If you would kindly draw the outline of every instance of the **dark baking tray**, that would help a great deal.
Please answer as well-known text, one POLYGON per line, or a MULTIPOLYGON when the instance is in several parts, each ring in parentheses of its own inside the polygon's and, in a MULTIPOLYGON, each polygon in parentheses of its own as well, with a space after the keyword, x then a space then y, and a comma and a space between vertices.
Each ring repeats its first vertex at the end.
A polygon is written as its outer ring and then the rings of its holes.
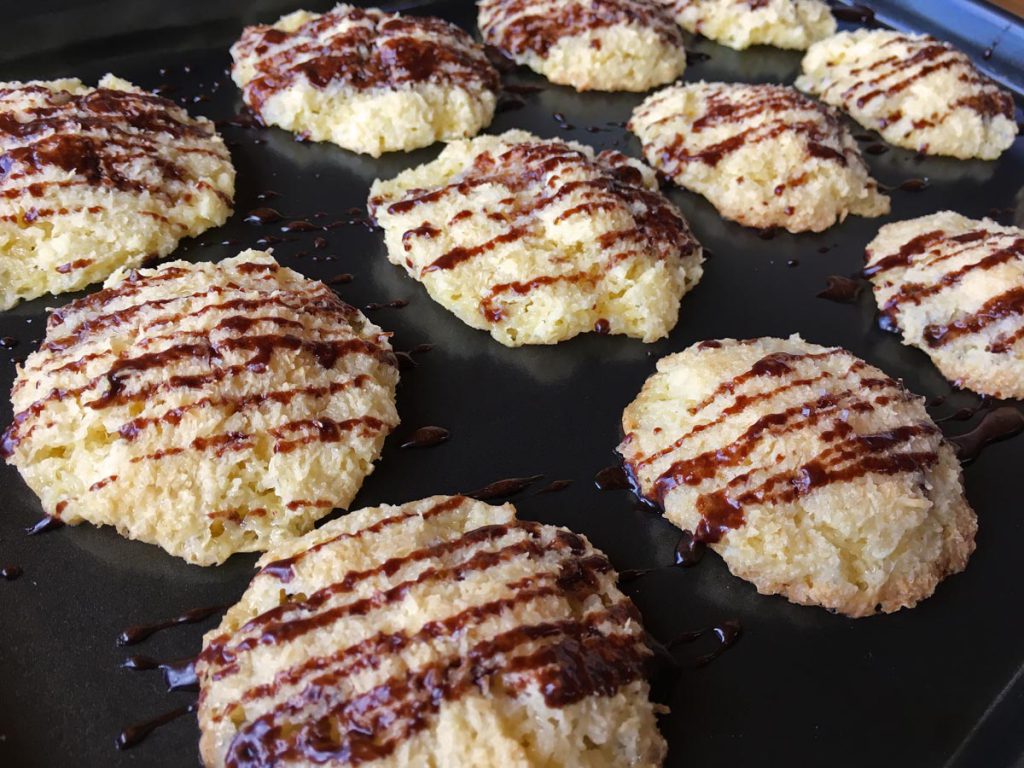
MULTIPOLYGON (((1024 217, 1024 140, 992 164, 920 157, 898 149, 866 159, 884 184, 928 176, 932 185, 922 193, 895 192, 889 219, 853 219, 822 234, 768 238, 723 220, 699 196, 671 192, 711 252, 703 281, 683 302, 680 322, 670 338, 654 344, 590 335, 548 348, 507 349, 455 319, 384 257, 381 235, 356 224, 324 233, 297 233, 274 249, 281 262, 317 279, 351 272, 340 294, 355 305, 408 297, 408 308, 375 311, 372 318, 394 332, 397 349, 435 343, 403 377, 398 401, 402 421, 356 500, 357 507, 471 489, 505 477, 544 473, 546 480, 573 479, 564 492, 514 497, 523 517, 563 524, 586 534, 623 570, 671 563, 679 531, 622 492, 601 492, 592 484, 595 473, 613 461, 621 409, 635 395, 657 358, 704 338, 800 334, 814 342, 843 345, 929 397, 946 396, 937 417, 978 403, 970 393, 954 393, 928 360, 878 328, 870 295, 849 306, 816 298, 828 275, 853 273, 879 224, 951 207, 973 217, 1000 208, 1003 221, 1024 217), (428 450, 399 450, 411 430, 430 423, 451 429, 450 442, 428 450), (329 240, 326 250, 311 247, 318 234, 329 240)), ((757 594, 711 553, 694 569, 665 568, 627 584, 653 634, 662 639, 736 618, 744 628, 743 640, 713 663, 698 668, 687 662, 710 648, 699 643, 679 650, 685 666, 669 697, 672 711, 661 723, 671 746, 668 765, 997 766, 1024 765, 1024 590, 1020 587, 1024 437, 990 446, 966 471, 967 492, 980 517, 978 548, 965 573, 943 582, 935 596, 911 611, 855 621, 757 594)), ((120 669, 129 652, 174 659, 192 654, 214 619, 160 633, 136 648, 119 648, 114 640, 126 626, 237 599, 252 574, 253 556, 237 556, 222 568, 193 568, 157 549, 87 525, 29 537, 23 531, 40 517, 40 505, 12 467, 0 467, 0 564, 22 566, 22 578, 0 584, 0 766, 195 766, 198 734, 194 718, 177 719, 129 751, 114 748, 122 727, 186 703, 193 693, 165 693, 159 674, 120 669)), ((78 76, 91 83, 108 70, 186 102, 192 111, 225 120, 239 111, 239 97, 227 75, 228 47, 245 24, 270 20, 303 4, 297 0, 185 0, 162 4, 117 0, 5 3, 0 79, 78 76)), ((238 172, 237 212, 226 226, 182 245, 177 257, 219 260, 279 230, 242 223, 266 189, 282 193, 269 204, 296 219, 326 210, 334 221, 363 206, 370 182, 435 157, 439 147, 372 160, 330 146, 297 143, 285 132, 225 126, 238 172)), ((891 2, 872 2, 881 19, 955 40, 1005 83, 1020 85, 1024 29, 1019 21, 984 4, 962 0, 891 2)), ((499 113, 490 132, 519 127, 639 154, 637 142, 618 127, 641 97, 546 88, 525 97, 525 108, 499 113)), ((691 64, 685 78, 791 82, 798 69, 800 54, 761 49, 740 53, 690 38, 689 47, 711 57, 691 64)), ((17 338, 18 347, 0 351, 0 391, 9 390, 15 367, 43 336, 46 310, 70 297, 39 299, 0 315, 0 335, 17 338)), ((443 1, 401 5, 415 13, 433 13, 475 30, 473 5, 443 1)), ((522 69, 506 80, 546 85, 522 69)), ((6 396, 0 404, 0 426, 11 420, 6 396)), ((950 434, 971 428, 972 422, 949 421, 950 434)))

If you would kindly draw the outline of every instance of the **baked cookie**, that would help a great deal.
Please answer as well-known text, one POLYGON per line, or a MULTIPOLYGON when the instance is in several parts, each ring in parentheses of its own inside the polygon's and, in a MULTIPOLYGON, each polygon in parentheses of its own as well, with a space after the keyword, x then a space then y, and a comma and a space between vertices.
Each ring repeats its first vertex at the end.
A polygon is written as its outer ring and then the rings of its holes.
POLYGON ((171 262, 157 269, 111 275, 102 290, 52 312, 43 345, 20 367, 12 393, 14 421, 2 438, 2 453, 40 498, 44 512, 67 522, 115 526, 122 535, 152 543, 195 564, 220 563, 235 552, 263 550, 304 532, 333 508, 348 506, 380 451, 386 434, 398 421, 393 400, 399 373, 385 334, 322 284, 280 267, 267 252, 248 251, 218 264, 171 262))
POLYGON ((653 170, 611 149, 595 155, 593 149, 573 142, 540 139, 522 130, 450 143, 434 162, 405 171, 389 181, 376 180, 371 188, 369 211, 384 229, 388 258, 424 285, 431 296, 470 326, 488 331, 504 345, 551 344, 591 330, 633 336, 649 342, 665 336, 676 324, 680 298, 701 276, 702 252, 679 211, 660 193, 653 170))
POLYGON ((949 44, 927 36, 884 30, 862 30, 843 32, 812 45, 802 61, 803 74, 796 80, 796 86, 843 110, 862 125, 877 132, 890 144, 928 154, 968 158, 995 159, 1011 145, 1018 133, 1012 96, 978 71, 967 56, 949 44))
POLYGON ((554 83, 571 86, 580 91, 642 91, 676 80, 686 68, 686 56, 682 34, 669 13, 655 0, 479 0, 479 26, 485 41, 504 52, 518 64, 525 65, 554 83))
POLYGON ((180 239, 223 224, 232 211, 235 172, 227 149, 209 119, 190 117, 185 110, 165 99, 142 91, 123 80, 107 74, 94 89, 76 79, 0 83, 0 309, 9 309, 21 300, 77 290, 104 279, 120 267, 133 267, 173 251, 180 239))
POLYGON ((767 45, 785 49, 806 49, 813 43, 835 33, 836 22, 827 4, 818 0, 658 0, 670 10, 678 24, 690 32, 702 35, 734 49, 743 50, 753 45, 767 45))
POLYGON ((297 10, 272 24, 247 27, 231 49, 233 81, 242 89, 244 102, 265 124, 278 126, 315 141, 329 141, 347 149, 377 157, 384 152, 415 149, 442 140, 473 136, 492 121, 501 80, 480 46, 463 30, 438 18, 407 16, 341 4, 323 15, 297 10))
POLYGON ((618 448, 644 495, 663 506, 667 518, 719 552, 733 574, 752 582, 762 594, 782 594, 792 602, 825 607, 855 617, 912 606, 932 594, 940 579, 963 569, 973 549, 977 518, 965 500, 957 457, 925 410, 922 400, 877 369, 841 349, 818 346, 793 338, 705 341, 664 359, 622 416, 625 438, 618 448))
POLYGON ((680 186, 704 195, 723 216, 746 226, 761 228, 781 227, 791 232, 823 231, 851 213, 872 218, 889 212, 889 198, 879 192, 876 180, 871 178, 854 139, 834 111, 785 86, 698 82, 666 88, 647 98, 634 112, 628 128, 639 137, 646 160, 680 186))
POLYGON ((926 352, 946 378, 977 392, 1000 398, 1024 398, 1024 229, 1000 225, 991 219, 973 220, 953 212, 947 211, 883 226, 874 240, 867 246, 865 274, 872 282, 884 327, 902 333, 904 342, 926 352))
POLYGON ((644 671, 651 654, 635 606, 619 591, 611 564, 583 538, 563 528, 517 521, 512 505, 492 506, 466 498, 438 496, 403 505, 361 509, 267 553, 260 561, 261 570, 218 628, 207 634, 195 668, 199 684, 200 751, 205 766, 311 764, 395 766, 568 766, 653 768, 661 765, 666 746, 657 729, 644 671))

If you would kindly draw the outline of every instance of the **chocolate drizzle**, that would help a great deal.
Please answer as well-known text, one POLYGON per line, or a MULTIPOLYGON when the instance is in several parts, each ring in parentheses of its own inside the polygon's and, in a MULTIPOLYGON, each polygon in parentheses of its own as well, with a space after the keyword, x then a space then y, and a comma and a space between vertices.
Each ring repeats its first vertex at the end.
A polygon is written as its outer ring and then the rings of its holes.
MULTIPOLYGON (((793 134, 803 142, 808 157, 844 166, 861 162, 855 151, 842 143, 844 128, 838 115, 791 88, 772 85, 713 85, 706 85, 702 114, 683 129, 682 125, 666 143, 644 145, 649 158, 657 157, 658 169, 670 177, 677 176, 689 162, 717 166, 724 158, 746 146, 763 143, 785 134, 793 134), (707 129, 725 127, 732 133, 728 137, 709 144, 701 144, 701 133, 707 129)), ((654 98, 635 114, 629 126, 643 138, 648 117, 659 110, 663 100, 654 98)), ((803 185, 809 176, 801 166, 793 177, 782 180, 775 188, 776 196, 784 198, 786 191, 803 185)), ((674 98, 670 90, 663 98, 674 98)))
POLYGON ((691 536, 694 542, 716 543, 729 531, 745 523, 744 507, 789 503, 831 484, 851 481, 868 474, 888 475, 923 472, 937 460, 937 430, 930 422, 912 423, 873 433, 861 433, 847 420, 850 413, 865 413, 909 397, 899 384, 889 378, 865 373, 866 364, 836 349, 820 353, 772 353, 758 360, 747 370, 723 382, 708 398, 688 410, 695 416, 726 393, 733 399, 710 420, 698 424, 673 442, 651 454, 631 459, 630 468, 637 473, 652 463, 680 451, 693 436, 787 390, 806 388, 811 391, 804 402, 760 416, 734 439, 716 448, 674 459, 651 480, 649 497, 663 507, 666 496, 682 485, 699 490, 693 503, 702 518, 691 536), (812 432, 820 447, 798 466, 787 468, 766 463, 750 471, 739 471, 770 439, 797 430, 812 432), (805 376, 796 369, 799 362, 838 355, 849 358, 849 369, 838 376, 817 366, 805 376), (777 378, 780 382, 765 389, 738 390, 746 381, 777 378), (832 386, 823 385, 827 379, 838 379, 832 386))
MULTIPOLYGON (((884 54, 888 45, 900 45, 906 49, 867 62, 860 56, 847 56, 844 61, 830 68, 829 81, 820 94, 825 101, 841 106, 862 122, 881 131, 894 130, 901 136, 905 131, 893 127, 898 124, 906 126, 906 131, 930 128, 942 124, 959 109, 970 109, 987 121, 1001 115, 1013 121, 1014 105, 1012 96, 976 70, 968 57, 949 44, 928 36, 898 35, 883 43, 881 49, 884 54), (914 95, 904 95, 914 84, 935 74, 939 77, 951 70, 954 78, 974 90, 975 94, 942 105, 929 117, 916 119, 904 114, 899 107, 901 99, 914 100, 914 95)), ((887 151, 886 145, 877 144, 869 147, 865 151, 876 153, 887 151)))
MULTIPOLYGON (((568 269, 519 281, 497 283, 478 291, 480 314, 490 323, 508 322, 514 311, 531 303, 520 299, 538 290, 568 284, 592 288, 601 282, 607 269, 644 252, 664 259, 668 254, 691 255, 698 247, 683 219, 665 197, 644 187, 642 175, 621 152, 605 151, 594 158, 558 140, 514 143, 498 153, 483 152, 446 186, 410 190, 398 199, 374 197, 368 205, 375 218, 383 208, 389 216, 408 217, 398 223, 408 227, 401 236, 407 249, 413 239, 434 238, 442 230, 478 215, 468 208, 455 213, 448 221, 425 221, 420 210, 440 201, 470 195, 478 187, 500 186, 509 192, 486 216, 507 224, 482 242, 457 244, 423 264, 406 261, 406 269, 420 280, 435 272, 454 270, 474 260, 512 248, 522 247, 521 243, 540 235, 540 213, 555 207, 555 223, 601 210, 622 211, 626 226, 603 233, 598 239, 603 261, 581 271, 568 269)), ((598 319, 596 329, 599 333, 607 325, 598 319)))
MULTIPOLYGON (((989 231, 982 226, 956 235, 939 230, 930 231, 908 240, 895 253, 877 254, 870 251, 864 274, 875 282, 880 304, 880 324, 888 330, 899 330, 899 314, 906 305, 917 306, 960 284, 971 276, 1009 263, 1024 261, 1024 237, 1012 232, 989 231), (925 279, 914 281, 901 276, 895 280, 886 273, 918 268, 931 269, 945 262, 953 262, 955 266, 925 279)), ((1000 293, 991 296, 970 312, 956 309, 947 322, 932 322, 923 329, 923 340, 929 347, 940 348, 962 337, 982 334, 1005 319, 1024 316, 1024 287, 1011 285, 1000 293)), ((1018 323, 989 338, 985 350, 993 354, 1007 353, 1024 338, 1024 323, 1018 323)))
POLYGON ((12 581, 16 580, 22 576, 24 572, 22 567, 17 565, 9 564, 0 568, 0 578, 1 578, 7 581, 12 581))
MULTIPOLYGON (((253 719, 241 721, 224 757, 227 766, 267 766, 293 761, 337 761, 357 765, 389 756, 403 742, 432 724, 442 702, 458 699, 493 680, 512 695, 528 686, 539 691, 551 708, 565 706, 592 695, 613 695, 623 686, 642 677, 651 654, 638 627, 639 614, 626 598, 579 612, 581 616, 545 619, 486 631, 488 621, 536 602, 562 598, 572 605, 587 605, 605 589, 601 576, 612 571, 609 562, 573 533, 525 522, 482 527, 384 562, 371 570, 347 573, 340 581, 254 617, 234 633, 213 638, 201 655, 196 668, 201 679, 222 680, 236 673, 240 656, 260 647, 279 647, 315 632, 329 633, 336 622, 382 610, 402 611, 402 601, 416 599, 414 591, 435 582, 454 584, 470 578, 486 578, 488 572, 512 561, 538 563, 535 574, 505 584, 502 597, 468 607, 415 629, 382 632, 282 669, 270 681, 242 691, 238 704, 271 699, 253 719), (383 669, 386 657, 430 643, 440 656, 402 671, 364 690, 351 684, 363 671, 383 669), (468 651, 452 653, 448 638, 468 638, 468 651), (391 578, 375 591, 365 587, 383 575, 391 578)), ((232 715, 228 708, 205 713, 215 720, 232 715)), ((453 499, 456 508, 465 499, 453 499)))
POLYGON ((499 91, 501 79, 481 48, 466 32, 438 18, 404 16, 348 6, 340 6, 333 11, 314 17, 291 32, 264 25, 248 26, 232 50, 235 61, 246 60, 255 69, 255 75, 242 87, 245 103, 259 114, 266 100, 286 90, 300 79, 319 89, 336 88, 363 90, 386 87, 399 88, 422 83, 457 86, 470 91, 499 91))
POLYGON ((652 31, 668 44, 682 50, 684 46, 682 32, 666 8, 641 0, 589 0, 585 2, 540 2, 528 0, 482 0, 479 5, 480 28, 485 41, 510 57, 522 57, 532 52, 544 56, 556 44, 565 38, 585 35, 599 29, 625 24, 642 26, 652 31))
MULTIPOLYGON (((216 139, 211 122, 191 119, 185 111, 164 98, 150 94, 101 87, 81 94, 31 83, 9 84, 0 90, 0 194, 7 198, 41 198, 49 186, 90 186, 112 191, 151 195, 172 207, 199 188, 213 189, 205 180, 193 178, 185 166, 164 157, 163 147, 173 140, 180 152, 209 155, 227 162, 228 152, 216 139), (41 181, 32 179, 53 168, 68 178, 57 181, 41 181), (19 106, 23 99, 30 99, 31 106, 19 106)), ((30 207, 25 223, 80 211, 99 213, 101 204, 85 209, 56 209, 30 207)), ((60 270, 68 272, 86 267, 92 262, 81 258, 64 265, 60 270)), ((216 194, 230 205, 230 199, 218 190, 216 194)))

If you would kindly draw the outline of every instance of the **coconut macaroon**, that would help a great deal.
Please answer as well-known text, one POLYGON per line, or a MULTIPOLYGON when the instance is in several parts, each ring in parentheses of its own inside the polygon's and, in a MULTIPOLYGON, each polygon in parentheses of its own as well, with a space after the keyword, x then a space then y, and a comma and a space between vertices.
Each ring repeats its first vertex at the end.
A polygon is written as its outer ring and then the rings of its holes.
POLYGON ((361 509, 267 553, 260 561, 261 570, 218 628, 207 634, 198 660, 200 751, 205 766, 271 765, 478 766, 567 766, 656 768, 667 749, 657 729, 644 671, 650 656, 638 611, 616 586, 616 575, 608 560, 582 537, 563 528, 517 521, 512 505, 492 506, 466 498, 438 496, 402 505, 361 509))
POLYGON ((348 506, 380 451, 386 434, 398 421, 393 404, 398 371, 385 334, 322 284, 280 267, 268 253, 248 251, 218 264, 173 262, 156 269, 111 275, 104 289, 53 312, 44 342, 18 372, 12 395, 14 421, 2 438, 2 453, 40 498, 44 512, 65 522, 115 526, 122 535, 152 543, 195 564, 219 563, 235 552, 263 550, 305 532, 333 508, 348 506))
POLYGON ((572 86, 579 91, 642 91, 673 81, 685 71, 686 56, 682 34, 669 12, 654 0, 480 0, 478 21, 484 40, 504 52, 518 64, 525 65, 554 83, 572 86))
POLYGON ((479 44, 459 28, 438 18, 405 16, 341 4, 323 15, 298 10, 281 18, 275 24, 247 27, 232 48, 232 78, 242 90, 244 101, 265 124, 278 126, 315 141, 329 141, 347 149, 377 157, 384 152, 415 149, 443 140, 472 136, 492 121, 501 80, 479 44))
POLYGON ((663 506, 667 518, 719 552, 733 574, 752 582, 762 594, 781 594, 796 603, 821 606, 855 617, 912 606, 932 594, 941 578, 963 569, 974 547, 976 517, 964 498, 959 462, 919 399, 893 379, 842 349, 814 346, 797 337, 706 341, 658 361, 657 370, 623 414, 624 439, 618 448, 645 496, 663 506))
POLYGON ((431 296, 470 326, 488 331, 504 345, 551 344, 591 330, 633 336, 649 342, 665 336, 677 322, 680 297, 696 283, 702 272, 702 252, 679 211, 660 193, 653 170, 614 150, 599 153, 574 142, 541 139, 521 130, 452 143, 431 163, 405 171, 390 181, 374 181, 368 209, 384 229, 388 258, 424 285, 431 296))
POLYGON ((1024 229, 1001 225, 989 219, 973 220, 951 211, 942 212, 882 227, 874 240, 867 246, 865 274, 872 282, 884 327, 902 333, 904 343, 924 350, 943 374, 959 386, 999 398, 1024 398, 1024 229))
POLYGON ((813 101, 787 86, 698 82, 666 88, 647 98, 634 112, 628 128, 639 137, 646 160, 680 186, 704 195, 723 216, 746 226, 762 228, 781 227, 791 232, 822 231, 851 214, 872 217, 889 213, 889 198, 879 192, 877 182, 871 178, 854 139, 834 111, 813 101))
POLYGON ((811 44, 835 33, 836 22, 827 4, 818 0, 658 0, 670 10, 678 24, 690 32, 702 35, 734 49, 743 50, 753 45, 767 45, 785 49, 807 49, 811 44))
POLYGON ((995 159, 1012 144, 1018 132, 1012 96, 979 72, 967 56, 951 45, 928 36, 885 30, 861 30, 837 34, 812 46, 802 61, 803 74, 796 80, 796 86, 847 112, 864 127, 877 131, 888 143, 927 154, 968 158, 995 159))
POLYGON ((147 259, 168 255, 181 239, 223 224, 232 211, 235 174, 228 151, 209 119, 192 117, 170 101, 142 91, 123 80, 107 74, 94 89, 76 79, 0 83, 0 309, 9 309, 20 301, 52 293, 75 291, 106 278, 119 267, 135 267, 147 259))

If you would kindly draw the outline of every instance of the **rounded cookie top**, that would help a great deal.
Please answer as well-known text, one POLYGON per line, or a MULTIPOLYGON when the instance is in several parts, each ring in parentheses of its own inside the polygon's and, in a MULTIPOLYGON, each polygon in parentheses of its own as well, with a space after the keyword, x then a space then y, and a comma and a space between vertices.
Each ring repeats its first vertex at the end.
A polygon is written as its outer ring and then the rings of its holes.
POLYGON ((554 83, 574 86, 577 90, 622 91, 643 91, 675 80, 685 71, 686 57, 682 34, 668 12, 654 0, 479 0, 479 27, 485 41, 503 51, 516 62, 527 66, 554 83))
POLYGON ((670 10, 678 24, 692 33, 699 34, 735 49, 742 50, 752 45, 768 45, 786 49, 805 49, 813 43, 834 34, 836 22, 827 4, 819 0, 658 0, 670 10))
POLYGON ((813 45, 802 60, 803 74, 796 80, 796 86, 847 112, 864 127, 877 131, 889 143, 928 154, 947 155, 959 158, 995 159, 1012 144, 1017 134, 1013 97, 973 67, 969 58, 951 45, 925 35, 913 35, 887 30, 861 30, 840 33, 813 45))
POLYGON ((564 765, 655 767, 661 765, 666 746, 657 729, 644 671, 650 655, 637 610, 616 586, 616 575, 607 559, 583 538, 563 528, 517 521, 512 505, 492 506, 466 498, 438 496, 400 505, 358 510, 264 555, 249 589, 206 638, 195 668, 199 684, 200 751, 206 766, 333 765, 415 766, 564 765))
POLYGON ((596 155, 591 148, 572 142, 540 139, 521 130, 452 143, 432 162, 404 172, 392 180, 374 182, 368 209, 384 229, 388 258, 424 285, 432 297, 472 327, 488 330, 495 339, 508 346, 554 343, 591 330, 630 335, 650 342, 666 335, 677 322, 679 299, 701 276, 702 252, 679 211, 660 193, 654 173, 643 164, 611 149, 596 155))
POLYGON ((961 386, 999 398, 1024 398, 1024 229, 1003 226, 989 219, 973 220, 953 212, 946 211, 919 218, 885 225, 867 247, 864 273, 872 282, 883 325, 902 333, 904 342, 927 352, 944 376, 961 386))
POLYGON ((227 149, 209 119, 192 117, 169 100, 144 92, 113 75, 106 75, 94 89, 74 79, 0 83, 0 310, 10 308, 21 300, 81 289, 110 275, 118 267, 137 267, 146 259, 171 253, 181 237, 193 236, 223 223, 231 213, 235 173, 227 149))
POLYGON ((889 212, 889 198, 879 192, 876 181, 870 177, 855 141, 834 111, 815 102, 789 87, 701 82, 665 88, 649 97, 635 109, 628 128, 639 137, 647 161, 679 185, 704 195, 724 217, 755 228, 782 227, 791 232, 823 231, 851 213, 871 217, 889 212))
POLYGON ((67 522, 114 525, 123 535, 155 544, 195 564, 219 563, 236 551, 262 550, 304 532, 331 509, 348 505, 378 456, 387 432, 398 422, 393 401, 398 371, 385 334, 325 286, 279 266, 267 253, 248 251, 218 264, 171 262, 157 269, 111 275, 104 289, 52 312, 44 342, 19 371, 12 393, 14 421, 3 436, 2 452, 40 497, 44 511, 67 522))
POLYGON ((410 17, 342 4, 322 15, 297 10, 271 25, 248 26, 232 48, 232 75, 247 105, 267 124, 278 126, 317 141, 330 141, 348 149, 377 157, 383 152, 414 149, 442 140, 471 136, 491 122, 501 81, 482 49, 466 32, 443 20, 430 17, 410 17))
POLYGON ((624 440, 618 448, 644 495, 662 505, 669 520, 709 544, 723 557, 732 573, 752 582, 762 594, 781 594, 796 603, 818 605, 856 617, 910 607, 932 594, 940 579, 963 569, 974 547, 976 519, 963 494, 960 467, 953 451, 924 409, 923 402, 885 374, 842 349, 819 347, 794 338, 706 341, 658 361, 658 369, 623 415, 624 440))

